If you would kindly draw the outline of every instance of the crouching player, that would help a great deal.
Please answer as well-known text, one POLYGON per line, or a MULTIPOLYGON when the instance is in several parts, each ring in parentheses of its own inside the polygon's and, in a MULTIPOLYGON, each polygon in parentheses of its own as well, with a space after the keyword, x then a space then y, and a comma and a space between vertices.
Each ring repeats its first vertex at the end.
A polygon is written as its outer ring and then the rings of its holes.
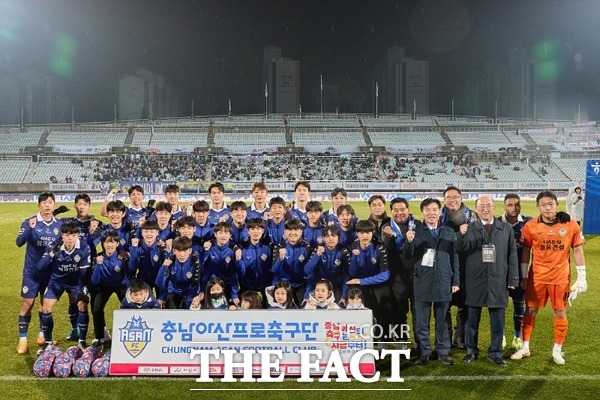
POLYGON ((40 272, 50 267, 52 271, 47 288, 44 294, 41 323, 46 343, 38 353, 42 352, 53 343, 52 335, 54 324, 52 315, 53 307, 65 291, 77 298, 78 302, 78 313, 79 347, 87 347, 85 340, 87 335, 89 316, 87 309, 89 301, 84 284, 85 275, 90 266, 90 247, 79 239, 79 225, 74 222, 67 222, 61 226, 61 240, 52 247, 48 249, 38 264, 40 272))

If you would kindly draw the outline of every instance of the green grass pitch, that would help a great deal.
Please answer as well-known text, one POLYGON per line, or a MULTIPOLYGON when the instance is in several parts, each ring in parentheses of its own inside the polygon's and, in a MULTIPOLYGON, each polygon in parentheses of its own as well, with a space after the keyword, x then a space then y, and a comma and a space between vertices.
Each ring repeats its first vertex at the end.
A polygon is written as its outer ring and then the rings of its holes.
MULTIPOLYGON (((385 383, 385 376, 389 374, 390 366, 388 360, 378 361, 377 366, 382 375, 380 382, 372 384, 352 383, 298 383, 292 378, 280 384, 239 383, 231 384, 198 384, 192 378, 141 378, 35 379, 31 370, 37 348, 35 338, 39 324, 37 317, 32 318, 29 337, 31 348, 29 356, 18 356, 15 351, 18 338, 17 319, 20 303, 19 293, 24 254, 24 248, 16 248, 15 239, 21 222, 38 211, 34 203, 0 203, 0 263, 2 270, 0 285, 0 338, 0 399, 105 399, 138 398, 158 399, 169 398, 200 398, 223 399, 256 397, 260 393, 271 398, 310 398, 321 399, 338 398, 347 394, 337 389, 350 389, 353 396, 369 397, 375 393, 363 390, 376 390, 378 398, 477 399, 527 399, 542 398, 549 399, 596 398, 600 385, 600 314, 598 310, 600 279, 597 268, 600 258, 600 238, 593 236, 586 237, 585 249, 589 288, 587 293, 580 296, 568 311, 569 331, 564 347, 566 366, 557 366, 551 361, 552 323, 551 311, 548 307, 539 313, 531 345, 532 357, 518 362, 508 360, 508 368, 499 369, 483 358, 468 366, 461 362, 465 350, 452 350, 456 364, 449 368, 434 360, 419 368, 407 361, 401 362, 401 375, 406 379, 405 383, 385 383), (270 389, 263 392, 245 391, 233 392, 228 389, 270 389), (410 389, 405 391, 392 391, 388 389, 410 389)), ((61 299, 55 309, 55 335, 63 349, 71 344, 63 340, 69 329, 65 300, 61 299)), ((484 311, 480 331, 480 349, 483 357, 489 343, 489 321, 484 311)), ((534 202, 524 202, 523 215, 538 215, 534 202)), ((369 215, 366 203, 352 203, 361 218, 369 215)), ((512 305, 507 310, 507 337, 511 338, 512 322, 512 305)), ((119 305, 114 297, 106 308, 110 311, 119 305)), ((419 219, 418 203, 411 203, 411 209, 419 219)), ((112 315, 107 311, 107 325, 112 328, 112 315)), ((501 214, 501 203, 497 201, 496 215, 501 214)), ((93 204, 93 212, 98 215, 99 204, 93 204)))

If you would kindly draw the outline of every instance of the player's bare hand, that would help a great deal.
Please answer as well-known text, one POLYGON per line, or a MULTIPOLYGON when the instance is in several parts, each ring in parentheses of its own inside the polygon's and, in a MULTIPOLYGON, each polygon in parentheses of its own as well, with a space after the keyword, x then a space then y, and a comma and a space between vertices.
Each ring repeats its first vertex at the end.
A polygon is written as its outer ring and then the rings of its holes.
POLYGON ((356 249, 355 249, 351 251, 353 252, 352 253, 357 256, 360 254, 360 250, 356 249))
POLYGON ((219 218, 219 222, 227 222, 229 220, 229 216, 228 215, 224 215, 219 218))
POLYGON ((28 223, 30 228, 34 228, 36 225, 37 221, 37 217, 33 217, 29 219, 28 223))
POLYGON ((240 302, 239 298, 235 298, 233 300, 232 298, 232 302, 237 306, 235 307, 239 307, 240 303, 240 302))
POLYGON ((526 290, 527 284, 527 278, 521 278, 520 281, 519 285, 522 290, 526 290))
POLYGON ((406 239, 408 243, 412 243, 415 237, 415 232, 411 230, 406 232, 406 239))
POLYGON ((453 293, 455 293, 459 291, 460 290, 459 286, 452 286, 451 291, 453 293))
POLYGON ((242 251, 239 249, 238 248, 235 252, 235 257, 237 261, 240 261, 242 258, 242 251))
POLYGON ((93 233, 98 227, 99 225, 99 221, 95 220, 92 220, 90 223, 89 234, 93 233))
POLYGON ((316 252, 317 255, 320 256, 324 253, 325 250, 323 246, 318 246, 316 252))
POLYGON ((159 309, 165 309, 166 307, 166 306, 165 302, 166 301, 158 299, 160 300, 156 300, 158 301, 159 309))
POLYGON ((279 256, 280 260, 284 260, 286 255, 286 249, 284 248, 280 248, 279 251, 279 256))
POLYGON ((173 239, 167 239, 165 243, 165 249, 167 252, 171 252, 172 248, 173 239))
POLYGON ((164 260, 163 265, 168 267, 169 266, 172 264, 172 260, 168 258, 164 260))
POLYGON ((118 257, 121 260, 127 258, 129 258, 129 252, 122 250, 124 251, 119 252, 118 257))
POLYGON ((139 243, 140 239, 138 238, 132 238, 131 241, 131 246, 134 246, 135 247, 139 245, 139 243))
POLYGON ((203 246, 204 250, 209 250, 211 248, 212 244, 212 242, 208 241, 206 241, 203 246))
POLYGON ((354 278, 346 282, 349 285, 359 285, 360 283, 360 279, 358 278, 354 278))
POLYGON ((103 262, 103 257, 102 255, 98 255, 96 258, 96 263, 98 264, 102 264, 103 262))

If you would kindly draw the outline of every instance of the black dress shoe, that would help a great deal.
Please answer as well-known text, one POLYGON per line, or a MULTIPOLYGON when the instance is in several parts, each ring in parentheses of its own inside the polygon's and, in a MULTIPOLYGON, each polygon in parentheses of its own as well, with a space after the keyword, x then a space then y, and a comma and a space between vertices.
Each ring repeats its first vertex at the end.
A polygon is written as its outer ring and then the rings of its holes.
POLYGON ((478 357, 474 354, 469 353, 463 358, 463 362, 469 364, 474 362, 478 357))
POLYGON ((429 359, 432 360, 436 360, 438 359, 438 355, 436 351, 434 351, 430 354, 429 359))
POLYGON ((425 365, 429 359, 429 356, 419 356, 414 362, 415 365, 425 365))
POLYGON ((445 365, 453 365, 454 363, 454 362, 450 355, 438 355, 439 360, 445 365))
POLYGON ((503 358, 501 357, 488 357, 488 359, 489 361, 497 366, 502 367, 506 367, 507 365, 503 358))

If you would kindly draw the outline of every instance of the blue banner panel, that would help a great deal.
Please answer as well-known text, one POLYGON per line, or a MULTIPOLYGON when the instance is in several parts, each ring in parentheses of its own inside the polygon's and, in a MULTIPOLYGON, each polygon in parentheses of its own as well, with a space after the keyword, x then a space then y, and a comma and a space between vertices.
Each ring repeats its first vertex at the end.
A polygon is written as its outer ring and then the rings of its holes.
POLYGON ((586 186, 584 212, 583 234, 600 234, 600 164, 600 160, 587 160, 586 169, 586 186))

